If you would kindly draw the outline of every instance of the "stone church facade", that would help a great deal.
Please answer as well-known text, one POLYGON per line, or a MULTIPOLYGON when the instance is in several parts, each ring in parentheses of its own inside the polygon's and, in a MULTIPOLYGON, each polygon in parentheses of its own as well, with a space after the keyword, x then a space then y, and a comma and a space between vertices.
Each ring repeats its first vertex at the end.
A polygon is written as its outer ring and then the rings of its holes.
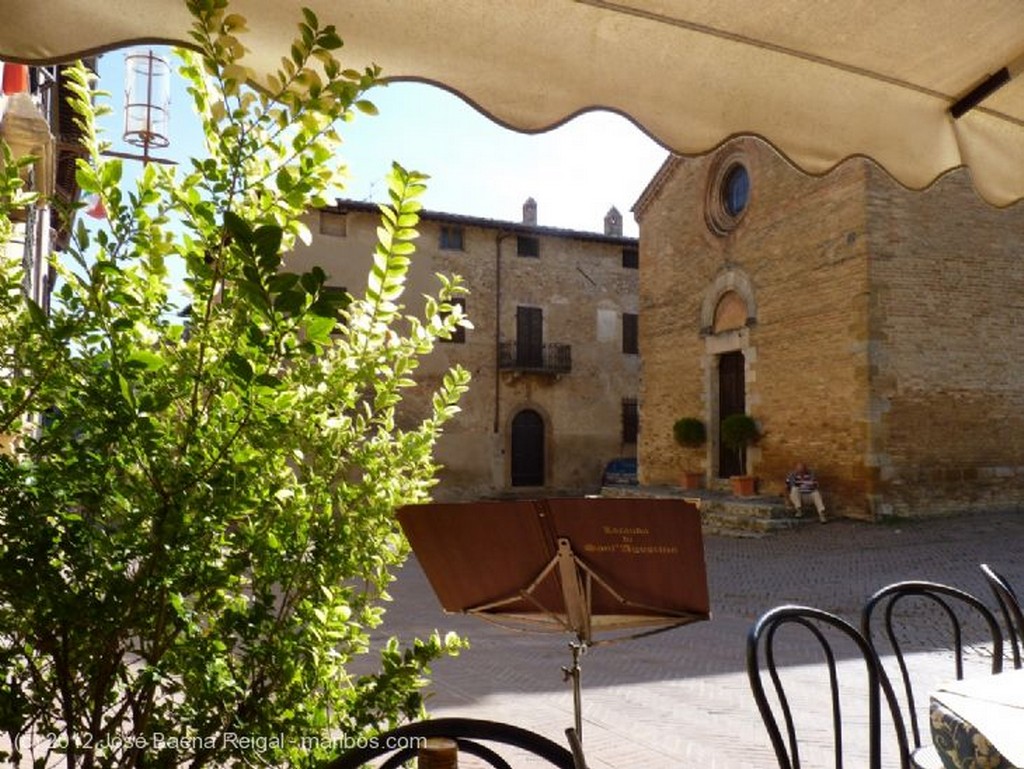
MULTIPOLYGON (((419 386, 406 391, 403 403, 407 415, 422 415, 429 406, 426 398, 452 364, 459 363, 472 373, 470 389, 460 403, 461 413, 447 426, 434 454, 442 466, 434 496, 439 500, 594 493, 600 490, 603 466, 612 458, 636 455, 639 357, 637 351, 638 239, 622 236, 622 215, 613 207, 604 218, 603 232, 586 232, 537 225, 537 204, 531 199, 524 204, 522 221, 503 221, 437 212, 423 212, 404 299, 409 313, 421 315, 424 294, 437 295, 437 273, 461 275, 469 291, 463 306, 473 326, 451 342, 439 344, 416 371, 419 386)), ((334 287, 359 293, 365 286, 380 217, 376 204, 342 200, 310 215, 311 245, 297 246, 287 269, 300 270, 320 264, 334 287)))
POLYGON ((721 447, 717 429, 724 414, 742 410, 755 418, 763 436, 748 452, 748 466, 764 493, 781 493, 787 470, 798 461, 808 462, 819 474, 829 507, 838 514, 869 518, 1019 507, 1024 487, 1024 206, 998 210, 978 199, 965 172, 949 174, 924 191, 905 190, 872 162, 854 157, 819 178, 801 174, 762 141, 742 137, 699 159, 669 158, 634 208, 641 231, 640 344, 642 355, 639 460, 642 484, 675 483, 684 464, 697 461, 673 443, 672 423, 682 416, 698 416, 708 425, 708 443, 699 464, 711 486, 735 471, 733 455, 721 447))

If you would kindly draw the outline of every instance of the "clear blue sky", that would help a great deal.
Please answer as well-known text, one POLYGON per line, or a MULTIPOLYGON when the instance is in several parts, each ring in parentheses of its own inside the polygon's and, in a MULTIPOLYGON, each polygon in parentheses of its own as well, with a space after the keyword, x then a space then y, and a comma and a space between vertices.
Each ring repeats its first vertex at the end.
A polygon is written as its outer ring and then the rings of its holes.
MULTIPOLYGON (((349 185, 341 196, 362 200, 383 200, 385 189, 383 179, 393 160, 431 176, 423 205, 432 210, 514 221, 520 220, 522 203, 530 196, 538 202, 538 224, 600 232, 605 214, 613 204, 623 214, 627 236, 638 234, 630 209, 668 154, 628 120, 612 113, 589 113, 545 134, 527 135, 504 129, 450 93, 423 84, 401 83, 373 90, 370 97, 381 113, 377 116, 360 115, 341 132, 345 140, 342 152, 350 171, 349 185)), ((200 134, 180 78, 175 73, 171 99, 171 147, 156 154, 179 159, 201 152, 200 134)), ((115 149, 128 150, 119 140, 122 130, 124 50, 103 55, 99 64, 101 87, 110 91, 114 113, 106 122, 108 139, 116 143, 115 149)))

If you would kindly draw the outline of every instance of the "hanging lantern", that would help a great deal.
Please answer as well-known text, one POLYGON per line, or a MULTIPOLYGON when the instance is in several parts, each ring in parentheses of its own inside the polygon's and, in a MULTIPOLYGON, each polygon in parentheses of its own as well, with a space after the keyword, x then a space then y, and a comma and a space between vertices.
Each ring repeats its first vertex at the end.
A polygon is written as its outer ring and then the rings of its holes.
POLYGON ((123 137, 126 142, 143 149, 143 161, 149 161, 150 148, 166 148, 169 143, 170 67, 167 60, 158 56, 151 50, 130 52, 125 58, 125 124, 123 137))

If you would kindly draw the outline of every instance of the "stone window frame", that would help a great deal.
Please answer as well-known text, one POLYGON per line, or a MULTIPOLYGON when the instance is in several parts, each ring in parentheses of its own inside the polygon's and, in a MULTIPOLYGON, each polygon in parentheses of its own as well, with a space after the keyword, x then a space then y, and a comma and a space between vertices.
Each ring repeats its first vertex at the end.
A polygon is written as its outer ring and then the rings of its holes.
POLYGON ((464 251, 464 228, 460 225, 441 225, 439 239, 439 248, 443 250, 449 250, 464 251))
POLYGON ((514 405, 506 415, 503 437, 505 460, 504 464, 505 482, 505 488, 544 488, 551 482, 553 470, 553 460, 552 456, 554 436, 554 423, 551 413, 545 408, 530 397, 514 405), (544 427, 543 456, 543 469, 544 481, 541 486, 512 485, 512 469, 513 447, 512 443, 513 427, 516 417, 524 411, 532 411, 541 417, 544 427))
MULTIPOLYGON (((735 267, 721 270, 705 288, 701 297, 700 320, 700 335, 705 343, 701 366, 704 376, 703 388, 708 424, 716 424, 719 417, 718 368, 720 356, 726 352, 743 352, 746 371, 747 405, 756 409, 760 396, 756 388, 757 375, 758 349, 752 338, 759 311, 755 286, 749 275, 741 269, 735 267), (747 318, 744 327, 715 332, 714 326, 716 310, 722 298, 730 292, 737 294, 747 306, 747 318)), ((709 430, 707 457, 711 473, 718 475, 720 440, 717 430, 709 430)), ((748 468, 756 468, 761 460, 761 448, 752 445, 747 451, 748 468)))
POLYGON ((347 212, 320 210, 319 215, 318 229, 319 234, 330 237, 347 237, 348 223, 348 219, 347 212))
POLYGON ((719 302, 726 293, 734 292, 745 302, 747 309, 746 327, 753 327, 757 322, 758 308, 753 283, 746 273, 738 269, 728 269, 718 274, 705 291, 702 298, 700 317, 700 332, 702 336, 714 336, 715 312, 719 302))
POLYGON ((749 163, 744 153, 736 150, 723 155, 715 162, 710 171, 705 192, 704 208, 706 224, 713 233, 720 236, 727 235, 736 229, 749 209, 753 192, 752 176, 749 163), (734 211, 729 203, 729 184, 738 171, 743 171, 747 178, 746 198, 743 207, 734 211))

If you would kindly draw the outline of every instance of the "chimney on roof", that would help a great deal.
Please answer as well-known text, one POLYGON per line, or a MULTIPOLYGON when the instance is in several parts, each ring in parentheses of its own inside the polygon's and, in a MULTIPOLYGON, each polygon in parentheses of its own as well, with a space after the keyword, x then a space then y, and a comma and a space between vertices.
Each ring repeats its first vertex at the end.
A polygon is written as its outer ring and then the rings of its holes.
POLYGON ((533 226, 537 226, 537 203, 531 196, 523 203, 523 212, 522 223, 533 226))
POLYGON ((623 221, 621 213, 613 205, 606 214, 604 220, 604 235, 613 236, 621 237, 623 233, 623 221))

